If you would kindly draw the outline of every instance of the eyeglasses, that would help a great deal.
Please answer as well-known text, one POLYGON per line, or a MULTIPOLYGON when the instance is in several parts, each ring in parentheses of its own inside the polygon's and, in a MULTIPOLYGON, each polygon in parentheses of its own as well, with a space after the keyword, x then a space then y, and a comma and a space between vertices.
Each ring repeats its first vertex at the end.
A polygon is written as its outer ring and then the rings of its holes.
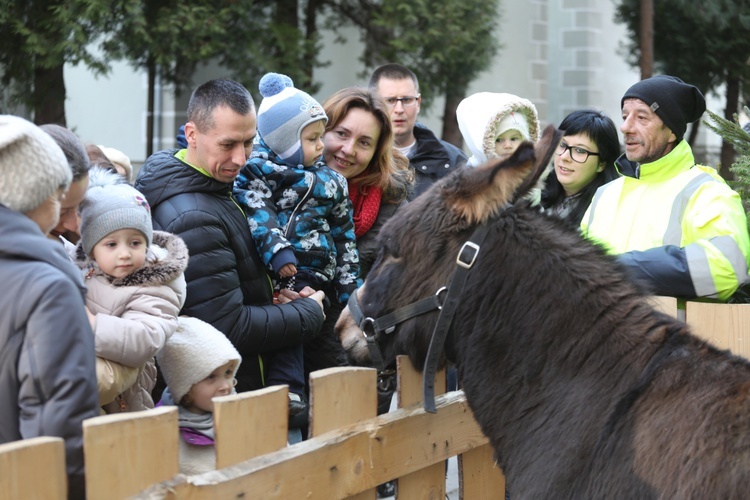
POLYGON ((411 96, 396 98, 398 97, 392 97, 384 99, 387 105, 392 108, 396 106, 399 101, 405 107, 410 107, 415 105, 420 97, 421 93, 416 96, 411 96))
POLYGON ((572 160, 578 163, 584 163, 588 160, 589 156, 599 156, 599 153, 589 151, 585 149, 579 147, 567 145, 565 142, 561 142, 557 148, 557 152, 558 156, 563 155, 566 151, 570 151, 570 156, 572 160))

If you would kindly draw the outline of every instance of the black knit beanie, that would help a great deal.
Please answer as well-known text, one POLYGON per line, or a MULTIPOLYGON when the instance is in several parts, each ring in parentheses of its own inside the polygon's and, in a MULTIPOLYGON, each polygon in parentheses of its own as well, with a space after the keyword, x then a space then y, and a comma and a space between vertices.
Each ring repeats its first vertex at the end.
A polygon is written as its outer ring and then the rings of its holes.
POLYGON ((659 75, 637 82, 628 89, 621 100, 621 106, 627 98, 637 98, 644 102, 661 118, 664 123, 677 136, 677 142, 683 139, 687 124, 694 122, 702 116, 706 109, 706 103, 704 97, 697 87, 686 83, 676 77, 664 75, 659 75))

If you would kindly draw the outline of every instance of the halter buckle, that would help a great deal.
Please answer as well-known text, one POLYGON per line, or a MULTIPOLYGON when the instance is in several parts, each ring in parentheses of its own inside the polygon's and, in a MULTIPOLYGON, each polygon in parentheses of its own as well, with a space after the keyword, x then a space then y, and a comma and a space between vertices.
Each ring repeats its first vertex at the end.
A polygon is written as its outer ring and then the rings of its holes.
POLYGON ((457 256, 456 260, 456 264, 466 269, 470 269, 473 265, 476 259, 479 252, 480 246, 475 243, 471 241, 466 241, 463 245, 457 256), (465 253, 467 254, 465 257, 465 253))

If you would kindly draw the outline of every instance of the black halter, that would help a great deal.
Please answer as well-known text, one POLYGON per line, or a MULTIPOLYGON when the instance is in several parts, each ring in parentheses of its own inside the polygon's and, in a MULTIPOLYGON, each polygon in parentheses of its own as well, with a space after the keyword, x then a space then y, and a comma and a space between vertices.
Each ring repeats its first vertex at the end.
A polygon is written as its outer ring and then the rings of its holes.
POLYGON ((386 368, 378 342, 381 334, 385 335, 393 333, 397 325, 407 320, 435 310, 439 310, 443 307, 439 297, 447 288, 442 286, 435 294, 405 306, 393 312, 376 319, 364 316, 357 297, 357 292, 351 293, 348 303, 350 313, 365 337, 373 363, 380 372, 386 368))
POLYGON ((441 311, 433 332, 426 359, 423 374, 423 403, 425 410, 432 413, 436 412, 434 389, 434 382, 440 357, 443 351, 448 332, 469 273, 475 262, 490 225, 489 221, 476 228, 470 239, 463 244, 456 259, 456 268, 448 286, 441 287, 432 296, 419 300, 381 317, 374 319, 363 314, 356 292, 351 294, 348 303, 350 313, 365 337, 373 364, 381 371, 386 368, 378 342, 381 334, 385 335, 393 333, 397 325, 407 320, 434 310, 441 311), (441 295, 447 291, 446 299, 441 303, 441 295))

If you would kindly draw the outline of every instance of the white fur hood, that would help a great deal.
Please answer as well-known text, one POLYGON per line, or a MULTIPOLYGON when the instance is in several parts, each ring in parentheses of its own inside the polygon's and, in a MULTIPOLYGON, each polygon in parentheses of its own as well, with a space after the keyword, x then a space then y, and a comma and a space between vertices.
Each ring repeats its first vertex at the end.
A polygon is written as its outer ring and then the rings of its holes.
POLYGON ((532 143, 538 141, 540 134, 540 125, 536 108, 530 100, 506 93, 478 92, 461 101, 456 110, 458 125, 464 140, 472 155, 469 159, 467 165, 475 167, 490 159, 497 157, 495 150, 496 129, 499 122, 511 112, 521 113, 527 118, 530 136, 532 143))

